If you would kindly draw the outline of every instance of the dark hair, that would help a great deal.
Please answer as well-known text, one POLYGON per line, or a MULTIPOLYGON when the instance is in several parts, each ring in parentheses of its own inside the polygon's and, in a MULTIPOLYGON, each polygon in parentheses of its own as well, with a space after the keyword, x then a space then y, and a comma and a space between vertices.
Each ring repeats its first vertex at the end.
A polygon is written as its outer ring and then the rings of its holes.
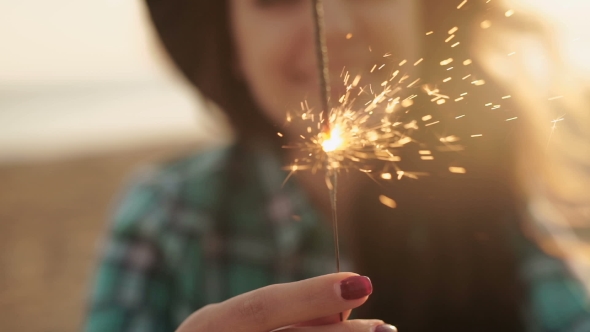
POLYGON ((219 105, 230 121, 237 134, 243 138, 249 138, 253 136, 262 136, 266 138, 277 137, 271 123, 263 114, 257 106, 246 84, 235 75, 233 66, 235 58, 228 16, 228 1, 222 0, 147 0, 150 15, 162 43, 169 55, 183 75, 207 98, 219 105))
MULTIPOLYGON (((505 131, 491 129, 488 136, 466 154, 450 157, 464 160, 469 166, 469 174, 461 178, 445 175, 421 181, 400 181, 387 193, 398 201, 399 207, 392 212, 378 203, 378 195, 386 190, 368 182, 359 192, 354 214, 355 256, 360 272, 372 276, 376 291, 360 316, 381 318, 413 331, 445 330, 452 327, 454 331, 522 331, 519 313, 520 293, 516 275, 515 258, 507 246, 509 234, 505 226, 516 221, 510 188, 511 156, 503 151, 505 131), (388 260, 381 260, 385 251, 388 260)), ((171 57, 184 76, 207 97, 219 105, 228 116, 237 134, 244 138, 261 136, 278 140, 272 125, 257 106, 245 83, 239 80, 233 73, 234 54, 228 19, 228 0, 147 0, 152 19, 163 44, 171 57)), ((466 11, 460 12, 446 1, 423 0, 425 31, 449 29, 460 20, 463 29, 469 30, 478 11, 477 5, 470 2, 465 6, 466 11)), ((489 129, 498 122, 479 119, 477 123, 467 119, 456 131, 466 134, 481 129, 489 129)), ((441 69, 436 62, 437 45, 428 44, 430 48, 423 52, 432 58, 424 61, 427 73, 431 74, 441 69)), ((454 56, 459 59, 468 55, 458 47, 454 56)), ((438 109, 449 114, 458 111, 450 107, 438 109)), ((492 86, 487 91, 497 89, 492 86)))

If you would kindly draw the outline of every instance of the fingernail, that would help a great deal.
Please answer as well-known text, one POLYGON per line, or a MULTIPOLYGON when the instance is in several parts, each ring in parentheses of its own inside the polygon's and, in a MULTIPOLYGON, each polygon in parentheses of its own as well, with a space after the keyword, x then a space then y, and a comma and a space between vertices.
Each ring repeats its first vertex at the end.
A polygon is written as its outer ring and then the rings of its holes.
POLYGON ((375 328, 374 332, 396 332, 398 331, 396 327, 388 324, 382 324, 384 325, 380 325, 375 328))
POLYGON ((354 276, 343 280, 340 284, 341 293, 341 297, 346 300, 352 300, 359 299, 368 295, 372 294, 373 288, 371 282, 369 278, 364 276, 354 276))

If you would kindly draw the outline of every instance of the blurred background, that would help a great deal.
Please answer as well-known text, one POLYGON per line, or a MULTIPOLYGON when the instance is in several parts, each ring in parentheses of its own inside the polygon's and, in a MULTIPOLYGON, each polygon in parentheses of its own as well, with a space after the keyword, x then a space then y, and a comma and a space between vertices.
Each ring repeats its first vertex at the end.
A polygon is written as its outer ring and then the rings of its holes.
POLYGON ((159 47, 149 24, 142 1, 98 0, 0 0, 0 331, 80 331, 91 276, 115 194, 120 191, 125 178, 139 165, 158 161, 206 144, 213 144, 226 136, 222 129, 214 127, 203 106, 182 79, 176 76, 159 47))

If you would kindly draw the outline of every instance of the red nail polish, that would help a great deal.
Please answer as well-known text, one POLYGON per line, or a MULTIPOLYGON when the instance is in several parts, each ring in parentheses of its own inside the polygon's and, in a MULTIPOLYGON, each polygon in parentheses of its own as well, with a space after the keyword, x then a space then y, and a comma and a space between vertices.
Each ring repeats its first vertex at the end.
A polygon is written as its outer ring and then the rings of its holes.
POLYGON ((371 282, 369 278, 364 276, 353 276, 341 281, 340 285, 341 291, 341 296, 346 300, 352 300, 359 299, 368 295, 372 294, 373 288, 371 282))
POLYGON ((397 328, 391 325, 387 324, 383 324, 376 327, 374 332, 396 332, 398 331, 397 328))

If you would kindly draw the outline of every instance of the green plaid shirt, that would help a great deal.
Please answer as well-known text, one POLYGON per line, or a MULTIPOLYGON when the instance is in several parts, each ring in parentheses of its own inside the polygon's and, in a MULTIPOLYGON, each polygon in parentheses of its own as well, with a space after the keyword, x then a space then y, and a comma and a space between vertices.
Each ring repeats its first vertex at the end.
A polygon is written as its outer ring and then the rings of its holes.
MULTIPOLYGON (((242 293, 274 283, 287 282, 333 272, 334 267, 331 231, 326 223, 321 220, 293 180, 281 186, 286 176, 278 159, 266 150, 246 151, 240 144, 225 148, 213 150, 170 163, 160 168, 141 172, 130 187, 115 214, 114 221, 97 274, 85 329, 90 332, 155 332, 174 331, 191 313, 208 304, 219 302, 242 293)), ((545 255, 535 246, 523 240, 521 248, 523 276, 530 288, 531 299, 526 318, 531 331, 590 331, 590 307, 581 287, 569 274, 561 261, 545 255)))

